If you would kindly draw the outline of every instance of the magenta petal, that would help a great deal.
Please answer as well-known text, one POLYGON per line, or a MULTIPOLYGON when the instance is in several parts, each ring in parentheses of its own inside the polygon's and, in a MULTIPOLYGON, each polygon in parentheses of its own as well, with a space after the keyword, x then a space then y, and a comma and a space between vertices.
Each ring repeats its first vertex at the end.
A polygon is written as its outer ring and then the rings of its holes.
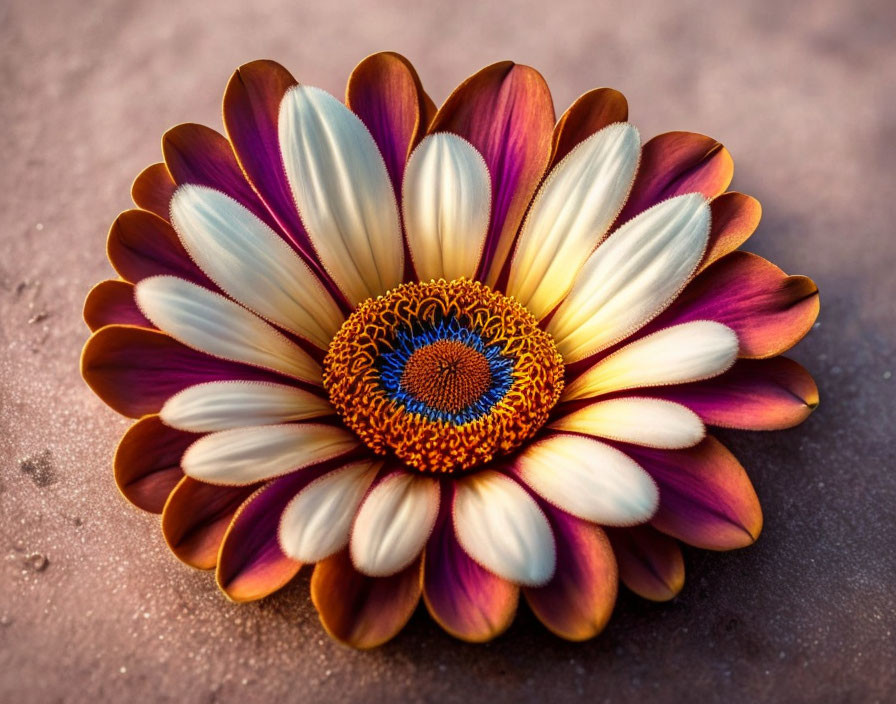
POLYGON ((165 220, 149 212, 138 210, 129 210, 121 213, 116 219, 110 229, 107 240, 107 255, 113 267, 122 278, 132 283, 137 283, 147 277, 158 275, 174 275, 217 291, 218 287, 202 272, 189 256, 172 226, 165 220))
POLYGON ((668 132, 655 137, 643 144, 640 166, 626 205, 617 220, 617 225, 624 223, 645 210, 662 201, 681 194, 698 192, 711 199, 723 193, 730 183, 733 175, 733 161, 727 149, 714 139, 703 135, 687 132, 668 132))
POLYGON ((155 414, 140 419, 127 430, 121 439, 116 450, 113 462, 115 481, 120 491, 131 503, 144 510, 154 513, 161 513, 171 491, 185 477, 180 467, 181 458, 186 448, 198 438, 198 434, 181 431, 165 426, 155 414))
POLYGON ((144 415, 158 412, 169 397, 186 387, 203 382, 235 379, 267 381, 294 385, 296 381, 275 373, 213 357, 186 347, 160 331, 127 326, 109 325, 95 332, 85 345, 81 360, 81 373, 86 382, 101 399, 116 411, 126 416, 137 418, 144 415))
POLYGON ((248 499, 238 511, 224 537, 219 553, 216 577, 219 586, 233 601, 247 601, 259 599, 281 588, 292 579, 301 567, 300 563, 286 556, 280 548, 278 533, 281 515, 289 501, 304 487, 333 468, 333 462, 303 469, 271 481, 248 499))
POLYGON ((492 178, 492 208, 491 221, 477 277, 491 285, 496 281, 508 255, 525 211, 545 170, 550 155, 554 118, 551 96, 544 79, 532 68, 506 61, 488 66, 469 78, 454 91, 439 110, 430 126, 430 132, 453 132, 467 139, 484 157, 492 178))
POLYGON ((683 404, 698 414, 707 424, 748 430, 777 430, 791 427, 804 421, 819 402, 818 389, 809 373, 798 363, 783 357, 759 360, 739 359, 732 368, 720 376, 702 382, 645 390, 645 394, 683 404))
POLYGON ((597 526, 572 516, 544 502, 540 503, 548 517, 554 534, 557 550, 557 565, 554 577, 543 587, 523 589, 523 594, 535 614, 546 627, 556 634, 569 640, 579 641, 594 637, 604 628, 612 613, 618 589, 618 574, 614 555, 606 534, 597 526))
POLYGON ((431 100, 424 92, 417 72, 407 59, 395 52, 381 52, 365 58, 354 70, 349 79, 346 91, 346 103, 351 110, 356 113, 371 133, 382 154, 397 196, 400 202, 404 169, 410 152, 425 132, 434 111, 431 100))
MULTIPOLYGON (((457 542, 451 518, 451 500, 443 500, 439 518, 425 550, 423 595, 426 606, 434 620, 453 636, 472 642, 484 642, 492 639, 504 631, 511 623, 516 611, 519 590, 516 586, 486 570, 470 558, 457 542)), ((451 490, 447 483, 442 486, 446 497, 451 490)))
POLYGON ((166 542, 175 556, 187 564, 198 569, 213 569, 217 562, 219 547, 236 511, 245 500, 258 488, 257 484, 234 487, 213 485, 185 476, 171 493, 165 505, 162 515, 162 532, 166 542))
POLYGON ((619 445, 620 449, 630 456, 653 477, 659 487, 660 506, 651 523, 655 528, 690 545, 713 550, 729 550, 749 545, 755 541, 762 529, 762 513, 755 491, 743 468, 734 456, 713 437, 707 436, 699 445, 683 450, 657 450, 629 445, 619 445))
POLYGON ((84 319, 91 331, 95 331, 104 326, 114 324, 131 325, 149 328, 155 327, 142 313, 136 304, 134 297, 134 285, 128 282, 120 280, 107 280, 99 283, 92 288, 85 301, 83 312, 84 319))
POLYGON ((731 327, 737 334, 740 345, 740 357, 765 358, 780 354, 796 344, 811 328, 818 314, 819 306, 818 289, 812 280, 802 276, 788 276, 776 266, 759 256, 744 251, 734 251, 709 266, 690 283, 675 302, 662 314, 638 333, 638 338, 665 327, 695 320, 713 320, 731 327))

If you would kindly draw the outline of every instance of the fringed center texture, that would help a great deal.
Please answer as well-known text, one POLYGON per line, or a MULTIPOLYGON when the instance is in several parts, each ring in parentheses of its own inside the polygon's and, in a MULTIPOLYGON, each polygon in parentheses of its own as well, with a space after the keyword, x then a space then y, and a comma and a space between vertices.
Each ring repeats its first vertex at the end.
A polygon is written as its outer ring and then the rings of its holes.
POLYGON ((539 328, 533 316, 517 302, 477 282, 460 279, 404 284, 382 296, 362 303, 334 337, 324 362, 324 382, 334 406, 347 425, 377 454, 393 453, 403 462, 424 472, 462 472, 517 448, 543 425, 563 389, 563 362, 550 335, 539 328))

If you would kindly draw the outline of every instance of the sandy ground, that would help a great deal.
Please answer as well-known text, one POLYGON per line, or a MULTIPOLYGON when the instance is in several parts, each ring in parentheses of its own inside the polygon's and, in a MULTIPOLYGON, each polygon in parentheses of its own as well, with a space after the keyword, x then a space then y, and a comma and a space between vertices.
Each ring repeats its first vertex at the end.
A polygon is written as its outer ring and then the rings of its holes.
POLYGON ((896 179, 893 166, 896 131, 896 5, 885 2, 740 3, 596 2, 499 3, 305 2, 136 2, 10 1, 0 4, 2 153, 0 260, 0 700, 7 702, 108 701, 490 701, 582 698, 596 702, 693 701, 874 702, 896 689, 894 406, 896 179), (765 509, 766 529, 755 547, 731 554, 687 552, 687 587, 673 603, 652 606, 624 593, 610 627, 596 641, 571 645, 551 637, 525 612, 504 638, 484 647, 467 646, 444 635, 421 611, 394 643, 370 653, 351 652, 326 638, 308 601, 306 573, 276 597, 246 607, 229 604, 217 592, 209 574, 190 571, 166 552, 154 517, 139 513, 116 493, 109 466, 114 442, 127 425, 88 391, 76 372, 80 348, 87 335, 79 310, 90 285, 112 273, 104 257, 105 232, 117 213, 129 206, 128 185, 142 167, 160 158, 159 139, 165 128, 185 120, 220 126, 219 100, 230 71, 250 58, 276 58, 303 80, 341 95, 346 75, 363 55, 388 47, 413 60, 436 101, 476 68, 504 57, 536 66, 546 75, 559 112, 577 95, 596 85, 612 85, 628 94, 632 118, 645 136, 672 129, 703 131, 724 141, 738 163, 734 187, 760 198, 765 219, 747 248, 819 282, 823 310, 817 327, 793 353, 818 379, 823 405, 803 427, 777 434, 722 433, 750 471, 765 509))

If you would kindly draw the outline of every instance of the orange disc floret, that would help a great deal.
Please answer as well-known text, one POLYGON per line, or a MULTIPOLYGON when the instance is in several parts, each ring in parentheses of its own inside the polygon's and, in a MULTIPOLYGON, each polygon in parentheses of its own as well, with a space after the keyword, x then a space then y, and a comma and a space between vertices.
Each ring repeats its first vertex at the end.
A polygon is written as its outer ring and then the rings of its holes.
POLYGON ((393 453, 408 465, 427 472, 459 472, 484 463, 519 446, 545 423, 563 388, 563 361, 550 335, 539 328, 534 317, 519 303, 477 282, 459 279, 404 284, 380 297, 363 302, 345 322, 332 341, 324 362, 323 382, 342 420, 377 454, 393 453))

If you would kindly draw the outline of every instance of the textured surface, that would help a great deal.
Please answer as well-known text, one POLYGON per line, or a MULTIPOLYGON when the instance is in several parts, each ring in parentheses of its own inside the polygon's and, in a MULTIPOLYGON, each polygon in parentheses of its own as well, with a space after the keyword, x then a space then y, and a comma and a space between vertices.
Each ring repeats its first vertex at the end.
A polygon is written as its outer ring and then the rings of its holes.
POLYGON ((150 702, 268 701, 288 694, 308 701, 377 700, 472 701, 586 696, 588 701, 879 701, 896 688, 896 656, 894 414, 896 259, 893 155, 896 6, 883 2, 728 3, 600 2, 501 3, 303 2, 180 2, 12 2, 0 6, 2 188, 0 192, 0 636, 0 700, 28 702, 123 700, 150 702), (158 138, 170 125, 190 120, 220 127, 220 97, 232 68, 255 57, 277 58, 303 80, 339 94, 355 61, 383 47, 398 50, 414 61, 437 103, 469 72, 507 57, 540 68, 552 88, 558 111, 594 85, 612 85, 628 95, 632 119, 646 136, 670 129, 698 130, 723 140, 738 164, 733 187, 759 197, 765 219, 746 247, 818 282, 822 297, 821 321, 794 354, 818 379, 823 404, 803 427, 777 434, 722 434, 749 470, 763 504, 767 526, 756 546, 727 555, 688 551, 686 587, 673 603, 653 606, 624 593, 609 628, 597 639, 579 646, 556 640, 525 611, 505 637, 483 648, 456 643, 420 612, 394 642, 369 654, 349 651, 325 637, 309 602, 306 572, 281 594, 248 607, 225 602, 209 574, 191 571, 167 553, 155 518, 128 507, 113 485, 109 458, 126 424, 86 390, 77 373, 78 353, 87 333, 79 315, 89 285, 112 274, 103 254, 105 232, 118 211, 129 207, 128 186, 140 169, 159 158, 158 138))

